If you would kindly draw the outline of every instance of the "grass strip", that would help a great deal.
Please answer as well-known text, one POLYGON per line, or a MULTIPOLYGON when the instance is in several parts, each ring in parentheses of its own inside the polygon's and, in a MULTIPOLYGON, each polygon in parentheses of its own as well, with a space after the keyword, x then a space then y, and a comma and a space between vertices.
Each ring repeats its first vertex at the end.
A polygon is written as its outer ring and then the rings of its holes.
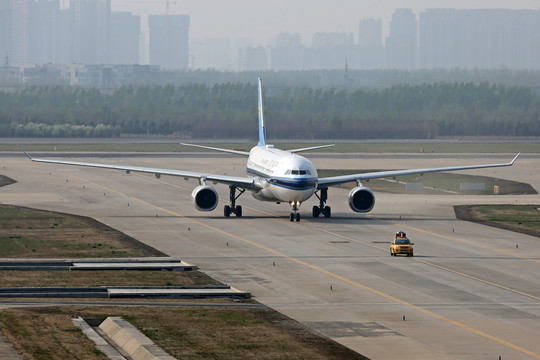
POLYGON ((539 237, 540 237, 540 205, 465 205, 454 207, 457 219, 481 223, 486 225, 539 237))

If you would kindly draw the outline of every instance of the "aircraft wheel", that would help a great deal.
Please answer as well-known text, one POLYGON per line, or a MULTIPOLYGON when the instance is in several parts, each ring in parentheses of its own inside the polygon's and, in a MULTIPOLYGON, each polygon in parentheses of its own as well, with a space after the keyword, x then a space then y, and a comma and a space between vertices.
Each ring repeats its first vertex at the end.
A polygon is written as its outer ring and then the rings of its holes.
POLYGON ((294 214, 295 213, 290 213, 290 222, 294 222, 295 217, 294 214))
POLYGON ((239 205, 237 205, 235 209, 236 218, 237 217, 242 217, 242 207, 239 205))
POLYGON ((231 213, 231 207, 229 205, 225 205, 224 208, 224 216, 226 217, 230 217, 231 213))
POLYGON ((312 213, 313 217, 319 217, 320 214, 320 210, 318 206, 313 206, 312 213))
POLYGON ((299 222, 300 220, 300 213, 297 213, 296 216, 296 221, 299 222))
POLYGON ((326 218, 330 218, 331 216, 331 207, 329 206, 325 206, 324 211, 324 215, 326 218))

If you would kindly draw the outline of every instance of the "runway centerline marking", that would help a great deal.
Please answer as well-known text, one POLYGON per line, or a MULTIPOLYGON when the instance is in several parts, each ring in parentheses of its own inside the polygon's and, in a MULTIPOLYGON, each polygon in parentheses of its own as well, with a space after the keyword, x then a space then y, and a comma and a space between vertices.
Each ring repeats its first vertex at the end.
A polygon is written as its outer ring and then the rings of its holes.
POLYGON ((75 175, 69 174, 73 177, 121 196, 131 198, 143 204, 154 208, 169 214, 192 222, 206 228, 231 238, 245 243, 306 267, 348 284, 387 299, 391 301, 416 310, 420 312, 458 327, 487 339, 491 340, 507 347, 536 358, 540 360, 540 355, 531 351, 489 334, 471 327, 467 325, 400 299, 347 278, 283 253, 239 236, 228 232, 175 212, 130 195, 121 192, 75 175))

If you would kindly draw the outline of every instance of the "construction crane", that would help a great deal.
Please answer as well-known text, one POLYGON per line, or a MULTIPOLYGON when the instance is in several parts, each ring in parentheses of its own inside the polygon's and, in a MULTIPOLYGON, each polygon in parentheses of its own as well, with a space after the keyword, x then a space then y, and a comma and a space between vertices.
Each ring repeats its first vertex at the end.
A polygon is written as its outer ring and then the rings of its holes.
POLYGON ((175 3, 177 2, 173 1, 166 0, 166 15, 169 15, 170 5, 173 4, 177 4, 175 3))

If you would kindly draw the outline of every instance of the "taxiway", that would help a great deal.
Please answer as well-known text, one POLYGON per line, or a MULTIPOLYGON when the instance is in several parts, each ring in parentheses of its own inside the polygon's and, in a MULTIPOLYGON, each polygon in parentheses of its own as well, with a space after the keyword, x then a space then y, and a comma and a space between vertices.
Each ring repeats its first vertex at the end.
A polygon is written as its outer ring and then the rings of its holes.
MULTIPOLYGON (((316 197, 301 205, 302 222, 289 223, 289 205, 258 202, 246 193, 238 201, 244 208, 243 218, 223 218, 222 208, 228 198, 228 187, 216 185, 221 203, 214 212, 197 212, 191 204, 191 192, 198 182, 179 178, 132 174, 115 171, 32 163, 24 156, 0 155, 0 173, 18 182, 0 189, 0 203, 19 205, 90 216, 172 256, 179 257, 226 284, 251 293, 255 299, 301 322, 372 359, 506 359, 540 359, 540 249, 538 238, 456 220, 451 205, 483 203, 540 204, 540 195, 501 196, 425 195, 376 193, 376 204, 372 213, 366 216, 351 212, 347 204, 348 189, 333 188, 329 189, 329 203, 332 207, 332 218, 311 218, 311 208, 316 202, 316 197), (395 232, 403 229, 415 244, 415 257, 390 257, 389 244, 395 232)), ((434 154, 395 155, 361 154, 315 154, 307 155, 319 169, 390 169, 504 162, 512 158, 512 154, 438 156, 434 154)), ((227 155, 194 154, 114 156, 110 154, 101 159, 93 157, 91 161, 245 175, 245 159, 227 155)), ((475 170, 468 173, 526 182, 540 191, 540 156, 524 154, 512 168, 475 170)))

